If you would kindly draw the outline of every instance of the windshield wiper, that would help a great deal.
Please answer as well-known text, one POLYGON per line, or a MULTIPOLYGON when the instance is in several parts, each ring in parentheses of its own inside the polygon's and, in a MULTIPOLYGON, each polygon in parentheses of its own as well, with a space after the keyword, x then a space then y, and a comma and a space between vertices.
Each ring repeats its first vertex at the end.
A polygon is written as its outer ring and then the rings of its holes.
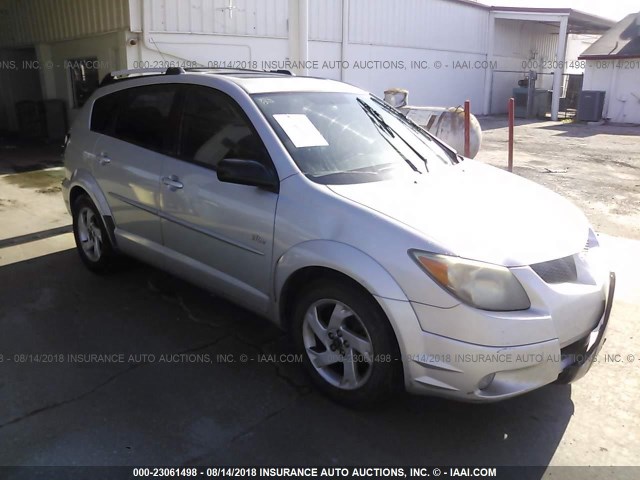
MULTIPOLYGON (((384 132, 393 139, 400 138, 421 160, 422 158, 428 173, 428 169, 426 159, 419 154, 413 147, 388 124, 376 110, 360 98, 356 98, 359 104, 377 128, 384 132)), ((385 139, 412 169, 414 171, 421 174, 422 173, 393 143, 389 138, 385 137, 385 139)))
POLYGON ((451 147, 443 143, 434 135, 425 128, 419 125, 409 117, 404 115, 396 109, 387 104, 376 96, 372 95, 371 97, 373 101, 386 111, 400 120, 406 122, 415 130, 421 134, 425 138, 432 142, 436 143, 455 163, 459 163, 461 161, 457 152, 451 149, 451 147))

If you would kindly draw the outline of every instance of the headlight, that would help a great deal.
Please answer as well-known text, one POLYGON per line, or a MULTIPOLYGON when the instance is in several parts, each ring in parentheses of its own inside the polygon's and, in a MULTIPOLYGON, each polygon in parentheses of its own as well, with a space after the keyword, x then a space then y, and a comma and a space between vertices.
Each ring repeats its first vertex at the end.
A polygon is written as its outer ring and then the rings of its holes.
POLYGON ((412 250, 410 254, 417 262, 434 280, 462 302, 479 309, 494 311, 506 311, 525 310, 530 307, 530 301, 521 284, 508 268, 501 266, 474 261, 446 255, 436 254, 412 250))

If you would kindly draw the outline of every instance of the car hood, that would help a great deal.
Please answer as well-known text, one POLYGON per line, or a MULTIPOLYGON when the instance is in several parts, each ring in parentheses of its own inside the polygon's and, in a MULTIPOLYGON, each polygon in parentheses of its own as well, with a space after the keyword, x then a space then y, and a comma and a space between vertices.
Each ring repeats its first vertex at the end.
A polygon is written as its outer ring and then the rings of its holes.
POLYGON ((419 232, 433 246, 433 250, 471 259, 509 266, 528 265, 571 255, 582 250, 587 240, 589 225, 583 213, 566 199, 535 183, 496 168, 469 159, 455 166, 444 168, 426 175, 369 183, 328 186, 334 193, 394 219, 419 232))

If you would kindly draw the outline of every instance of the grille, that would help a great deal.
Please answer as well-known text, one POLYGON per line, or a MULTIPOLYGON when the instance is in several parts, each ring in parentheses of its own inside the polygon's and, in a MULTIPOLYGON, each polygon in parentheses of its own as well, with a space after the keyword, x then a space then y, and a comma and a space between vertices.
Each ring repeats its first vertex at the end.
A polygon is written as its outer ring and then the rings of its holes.
POLYGON ((531 265, 531 267, 545 282, 550 284, 559 283, 576 282, 577 278, 577 274, 575 262, 573 256, 570 256, 554 260, 531 265))

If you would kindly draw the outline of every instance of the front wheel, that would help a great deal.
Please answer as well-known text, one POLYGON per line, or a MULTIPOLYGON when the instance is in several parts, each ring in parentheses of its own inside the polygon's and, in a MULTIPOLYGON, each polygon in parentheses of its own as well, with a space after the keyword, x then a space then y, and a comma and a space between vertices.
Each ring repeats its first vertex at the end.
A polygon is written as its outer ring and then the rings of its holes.
POLYGON ((297 349, 303 354, 305 367, 317 387, 336 401, 353 406, 362 406, 378 402, 390 396, 401 383, 401 370, 397 343, 390 324, 384 313, 369 294, 346 282, 337 282, 333 279, 314 283, 308 287, 298 300, 294 313, 293 332, 297 349))

